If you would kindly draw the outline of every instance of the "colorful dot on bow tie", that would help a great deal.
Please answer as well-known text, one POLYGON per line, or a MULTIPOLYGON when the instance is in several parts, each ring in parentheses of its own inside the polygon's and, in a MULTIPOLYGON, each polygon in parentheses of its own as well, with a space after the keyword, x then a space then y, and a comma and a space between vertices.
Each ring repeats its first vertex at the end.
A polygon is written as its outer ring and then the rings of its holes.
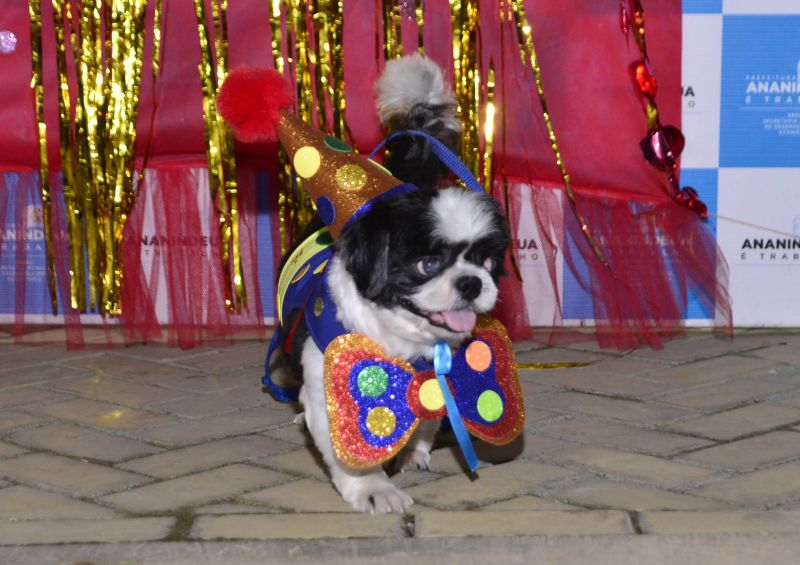
POLYGON ((371 410, 367 417, 366 424, 368 431, 379 437, 386 437, 390 435, 394 432, 396 425, 396 416, 389 408, 383 407, 378 407, 371 410))
POLYGON ((491 390, 485 390, 479 397, 477 403, 477 409, 480 416, 487 422, 493 422, 498 420, 503 414, 503 402, 499 394, 491 390))
POLYGON ((419 398, 420 402, 425 409, 434 412, 438 411, 444 406, 445 400, 440 386, 436 379, 433 378, 426 381, 420 386, 419 393, 419 398))
POLYGON ((488 345, 482 341, 473 341, 467 348, 465 355, 468 366, 478 372, 482 372, 486 370, 490 367, 492 360, 492 353, 488 345))
POLYGON ((359 390, 366 396, 373 397, 379 396, 386 391, 388 384, 388 375, 384 369, 376 365, 363 368, 358 375, 357 380, 359 390))

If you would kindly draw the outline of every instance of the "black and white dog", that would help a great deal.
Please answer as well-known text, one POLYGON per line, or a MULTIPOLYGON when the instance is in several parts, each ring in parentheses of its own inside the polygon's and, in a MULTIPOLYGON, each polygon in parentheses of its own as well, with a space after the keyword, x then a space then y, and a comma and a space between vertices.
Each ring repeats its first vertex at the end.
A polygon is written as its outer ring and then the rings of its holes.
MULTIPOLYGON (((503 215, 492 197, 457 187, 436 188, 445 171, 423 140, 409 139, 390 144, 388 165, 394 176, 421 186, 419 190, 376 201, 369 211, 351 222, 341 233, 328 268, 328 283, 338 318, 347 331, 363 334, 381 346, 388 356, 412 360, 422 357, 431 359, 435 342, 445 340, 455 347, 471 334, 478 314, 490 311, 497 300, 499 280, 510 237, 503 215)), ((345 500, 358 510, 371 513, 404 512, 414 501, 393 484, 382 467, 355 470, 338 461, 331 443, 323 371, 324 356, 300 321, 292 332, 293 346, 287 360, 274 355, 270 362, 274 376, 279 377, 280 367, 290 368, 303 383, 300 393, 305 422, 328 467, 333 483, 345 500)), ((453 113, 454 99, 444 84, 440 68, 424 58, 414 56, 389 63, 378 84, 378 103, 381 120, 388 129, 423 129, 452 147, 457 142, 460 126, 453 113)), ((429 469, 430 452, 440 421, 424 421, 396 460, 396 469, 429 469)))

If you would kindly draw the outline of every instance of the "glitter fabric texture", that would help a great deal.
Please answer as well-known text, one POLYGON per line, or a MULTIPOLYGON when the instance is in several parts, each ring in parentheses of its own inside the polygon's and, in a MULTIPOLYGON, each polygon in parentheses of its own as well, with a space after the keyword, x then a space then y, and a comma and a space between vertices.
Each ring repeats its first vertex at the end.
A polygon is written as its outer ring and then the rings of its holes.
POLYGON ((284 112, 277 127, 278 137, 295 165, 301 165, 298 173, 303 179, 303 186, 311 195, 323 220, 328 224, 332 235, 337 238, 345 223, 353 216, 356 211, 373 198, 383 194, 402 183, 379 167, 370 166, 365 158, 344 149, 344 142, 335 143, 332 139, 301 120, 298 116, 284 112), (318 155, 319 161, 312 154, 312 149, 318 155))
POLYGON ((347 164, 337 170, 336 175, 337 184, 344 190, 351 191, 359 190, 367 183, 367 175, 363 168, 354 164, 347 164))
POLYGON ((454 396, 460 413, 465 420, 470 420, 484 424, 495 424, 498 418, 491 420, 484 418, 479 409, 479 399, 488 392, 494 393, 500 400, 500 410, 502 414, 502 406, 505 402, 505 395, 496 378, 497 369, 488 344, 484 341, 477 339, 466 348, 458 350, 453 356, 451 373, 447 376, 454 389, 454 396), (473 348, 482 352, 474 361, 479 370, 473 367, 468 358, 468 352, 473 348))
MULTIPOLYGON (((362 468, 377 465, 394 456, 407 442, 421 419, 440 419, 446 415, 442 392, 432 371, 417 373, 404 359, 386 359, 381 348, 364 335, 348 334, 334 339, 325 351, 325 382, 331 436, 337 458, 349 466, 362 468)), ((509 338, 503 325, 489 317, 478 320, 475 338, 465 343, 454 355, 452 371, 446 379, 469 432, 491 443, 500 444, 508 443, 521 432, 524 422, 523 400, 509 338), (470 351, 471 365, 467 358, 470 351)))
POLYGON ((413 377, 413 368, 398 365, 395 360, 389 361, 381 355, 373 357, 356 362, 348 372, 349 390, 352 397, 359 408, 358 415, 358 424, 365 441, 373 447, 385 447, 400 440, 408 429, 419 419, 410 409, 405 401, 405 394, 409 384, 413 377), (368 394, 362 389, 360 375, 365 372, 373 378, 366 388, 370 392, 379 394, 368 394), (379 429, 384 432, 388 430, 388 422, 393 416, 395 424, 389 433, 375 433, 372 429, 379 429), (383 379, 376 378, 382 372, 385 376, 385 386, 381 386, 383 379))
POLYGON ((373 467, 392 458, 408 441, 419 423, 419 418, 406 406, 405 395, 413 376, 413 368, 405 361, 398 359, 386 360, 383 350, 364 335, 348 334, 334 339, 326 349, 324 367, 327 406, 331 437, 335 454, 342 463, 355 468, 373 467), (378 367, 387 373, 387 386, 382 395, 375 397, 365 396, 359 389, 359 373, 369 367, 378 367), (383 436, 373 432, 387 433, 390 418, 388 412, 394 417, 394 424, 390 432, 383 436), (374 412, 378 408, 386 409, 374 412))
POLYGON ((375 397, 379 396, 386 391, 388 383, 388 375, 384 369, 377 365, 372 365, 366 367, 359 372, 357 376, 357 382, 359 391, 366 396, 375 397))
MULTIPOLYGON (((464 379, 458 379, 457 369, 467 364, 462 349, 453 357, 453 367, 450 383, 456 391, 455 397, 460 409, 465 417, 465 425, 471 434, 490 443, 500 445, 508 443, 520 434, 524 426, 524 411, 523 398, 511 342, 506 329, 499 321, 487 316, 480 316, 474 331, 475 338, 488 344, 494 357, 495 377, 496 387, 487 387, 500 395, 503 402, 503 413, 500 419, 490 423, 485 421, 478 412, 477 401, 472 406, 461 400, 458 389, 464 379), (472 419, 465 412, 475 414, 476 418, 472 419)), ((472 383, 462 383, 474 390, 478 388, 472 383)))

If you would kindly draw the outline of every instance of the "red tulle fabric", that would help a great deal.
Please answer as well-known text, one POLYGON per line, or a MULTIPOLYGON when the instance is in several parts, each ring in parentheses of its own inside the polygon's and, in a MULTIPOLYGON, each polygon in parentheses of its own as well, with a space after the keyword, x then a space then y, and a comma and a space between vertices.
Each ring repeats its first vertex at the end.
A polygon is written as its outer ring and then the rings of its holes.
MULTIPOLYGON (((682 329, 690 290, 716 326, 729 330, 732 318, 727 288, 727 266, 710 230, 696 213, 674 203, 665 178, 644 160, 638 143, 648 132, 642 97, 629 72, 630 64, 639 57, 636 43, 619 29, 619 4, 577 0, 566 11, 557 0, 525 2, 535 39, 548 104, 560 150, 574 187, 576 207, 586 222, 580 223, 568 202, 561 173, 557 170, 531 71, 521 65, 512 24, 484 20, 484 28, 497 31, 495 36, 484 35, 484 64, 501 65, 496 95, 505 106, 507 117, 499 133, 507 148, 496 158, 496 168, 516 182, 529 184, 543 254, 554 288, 564 297, 558 281, 555 256, 559 253, 584 292, 591 296, 591 319, 601 346, 625 349, 643 345, 657 348, 682 329), (587 228, 608 263, 606 267, 583 232, 587 228), (507 118, 527 114, 530 120, 507 118)), ((681 13, 678 4, 645 2, 649 54, 660 89, 658 104, 663 123, 680 127, 681 13)), ((549 342, 579 338, 582 334, 542 328, 534 335, 549 342)), ((503 296, 504 310, 526 311, 520 293, 503 296)), ((553 322, 561 326, 564 313, 556 311, 553 322)), ((506 318, 513 329, 521 325, 515 320, 506 318)))
MULTIPOLYGON (((576 204, 611 267, 605 267, 589 244, 565 196, 563 180, 555 162, 531 70, 521 62, 514 23, 500 19, 497 1, 482 0, 478 37, 483 77, 492 66, 496 75, 495 102, 499 107, 494 140, 494 195, 506 209, 514 233, 535 226, 539 255, 547 271, 526 297, 510 263, 497 310, 515 338, 530 335, 529 307, 537 313, 537 297, 563 299, 562 261, 591 300, 591 323, 602 346, 626 348, 642 345, 658 346, 681 328, 689 290, 720 327, 731 327, 725 261, 709 230, 696 214, 673 202, 661 175, 644 160, 638 143, 648 133, 642 97, 630 73, 631 64, 640 58, 635 42, 620 30, 619 2, 529 0, 524 3, 533 32, 556 137, 575 190, 576 204)), ((263 310, 258 291, 255 211, 257 169, 276 171, 276 145, 237 144, 240 190, 242 255, 249 301, 244 312, 233 314, 225 308, 218 235, 214 231, 214 203, 207 202, 202 96, 198 71, 200 54, 193 0, 164 2, 161 69, 157 84, 152 81, 152 28, 146 38, 136 145, 137 169, 145 171, 139 184, 137 202, 126 227, 122 251, 124 324, 128 341, 165 340, 185 348, 207 341, 224 341, 237 332, 263 334, 263 310), (201 234, 208 238, 207 244, 191 244, 201 234)), ((27 222, 17 203, 38 191, 38 139, 32 93, 30 31, 27 4, 0 0, 0 29, 14 30, 19 41, 15 53, 0 57, 0 155, 0 179, 0 221, 27 222)), ((372 0, 345 1, 343 48, 347 121, 358 149, 368 151, 382 138, 374 108, 373 85, 383 66, 381 6, 372 0)), ((45 38, 43 52, 48 151, 51 174, 55 271, 69 344, 76 347, 85 341, 79 314, 70 308, 66 232, 59 172, 57 91, 51 6, 42 5, 45 38)), ((663 124, 680 126, 680 2, 645 2, 649 58, 659 89, 657 100, 663 124)), ((243 0, 229 3, 229 68, 242 64, 272 66, 267 2, 243 0)), ((425 1, 424 51, 452 76, 452 27, 448 0, 425 1)), ((11 328, 20 336, 33 323, 61 321, 27 313, 33 288, 16 278, 11 328)), ((570 322, 558 308, 538 320, 532 336, 552 342, 579 337, 579 332, 553 331, 553 327, 570 322)), ((2 260, 23 274, 32 260, 27 251, 4 246, 2 260)), ((417 47, 416 23, 403 19, 402 40, 406 53, 417 47)), ((98 317, 84 316, 83 323, 107 323, 98 317)), ((276 192, 270 193, 274 232, 276 192)), ((276 248, 260 255, 275 260, 276 248)))
MULTIPOLYGON (((167 330, 166 341, 171 345, 191 347, 199 343, 223 343, 242 331, 258 336, 263 326, 263 313, 258 299, 252 299, 242 312, 231 312, 226 305, 220 241, 215 210, 208 197, 207 174, 204 169, 165 166, 148 171, 140 185, 135 208, 126 227, 122 253, 126 275, 123 288, 123 304, 135 304, 136 308, 125 308, 121 317, 129 341, 150 341, 161 338, 161 326, 167 330)), ((246 288, 250 297, 258 297, 260 293, 256 272, 255 227, 247 220, 255 214, 254 178, 242 172, 239 188, 242 221, 240 225, 246 288)))

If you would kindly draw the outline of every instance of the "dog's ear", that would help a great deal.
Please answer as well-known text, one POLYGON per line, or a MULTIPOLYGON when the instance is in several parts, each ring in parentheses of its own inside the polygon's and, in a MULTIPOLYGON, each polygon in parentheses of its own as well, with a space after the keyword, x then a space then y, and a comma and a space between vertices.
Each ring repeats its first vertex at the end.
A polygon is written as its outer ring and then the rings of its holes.
POLYGON ((379 296, 385 288, 388 281, 389 263, 389 234, 384 230, 371 230, 362 222, 357 222, 342 233, 338 241, 337 250, 347 270, 353 278, 359 291, 365 298, 373 300, 379 296))

